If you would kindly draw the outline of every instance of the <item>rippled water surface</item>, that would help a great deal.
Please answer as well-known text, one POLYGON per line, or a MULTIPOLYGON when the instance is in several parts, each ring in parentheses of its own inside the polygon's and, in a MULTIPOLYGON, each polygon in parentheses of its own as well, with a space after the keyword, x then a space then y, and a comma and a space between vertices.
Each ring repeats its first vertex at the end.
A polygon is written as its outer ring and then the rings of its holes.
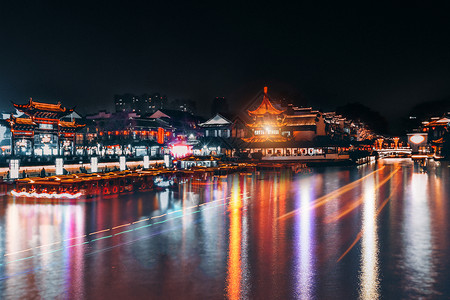
POLYGON ((173 190, 124 195, 83 203, 40 202, 4 197, 0 205, 0 298, 23 299, 81 298, 94 299, 301 299, 450 298, 449 183, 449 166, 432 164, 425 172, 406 160, 387 160, 357 168, 313 168, 310 173, 264 172, 256 175, 235 174, 205 182, 186 183, 173 190))

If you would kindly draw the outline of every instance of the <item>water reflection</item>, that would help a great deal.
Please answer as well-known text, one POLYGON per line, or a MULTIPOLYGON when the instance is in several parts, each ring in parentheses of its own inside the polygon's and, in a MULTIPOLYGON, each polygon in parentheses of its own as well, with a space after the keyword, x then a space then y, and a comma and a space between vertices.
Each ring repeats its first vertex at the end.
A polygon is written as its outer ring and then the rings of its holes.
POLYGON ((227 294, 228 298, 233 300, 240 299, 241 295, 240 282, 241 284, 241 221, 241 213, 242 201, 240 193, 240 187, 238 183, 234 181, 231 198, 228 208, 230 215, 230 225, 229 242, 227 280, 227 294))
POLYGON ((360 298, 370 300, 379 298, 379 276, 378 253, 379 250, 378 245, 378 239, 376 215, 376 202, 375 193, 379 190, 375 188, 374 180, 365 180, 363 186, 363 191, 364 195, 362 220, 361 257, 360 293, 360 298))
POLYGON ((85 234, 84 221, 85 216, 82 206, 76 205, 63 205, 57 209, 54 205, 44 204, 39 206, 24 204, 10 203, 7 210, 5 223, 6 231, 6 239, 3 247, 4 251, 4 259, 2 263, 5 267, 2 280, 7 280, 4 295, 10 297, 28 298, 28 290, 33 290, 35 285, 41 288, 35 292, 36 297, 43 298, 51 298, 61 295, 62 291, 58 286, 65 286, 67 291, 71 292, 76 285, 78 293, 84 289, 83 254, 82 249, 71 249, 71 245, 77 243, 77 238, 85 234), (56 264, 63 268, 52 272, 45 271, 56 264))
POLYGON ((249 251, 248 247, 249 239, 249 228, 248 207, 250 199, 247 192, 247 181, 242 179, 239 183, 241 186, 242 201, 243 203, 242 216, 241 253, 241 299, 247 299, 250 297, 249 293, 251 285, 251 275, 249 265, 249 251))
POLYGON ((300 181, 298 192, 297 192, 295 201, 299 203, 300 211, 303 213, 295 215, 294 227, 295 233, 294 238, 295 250, 295 256, 296 298, 301 299, 309 299, 313 298, 314 277, 313 260, 314 255, 313 242, 314 229, 313 221, 314 215, 313 217, 314 210, 310 209, 311 203, 313 199, 313 189, 312 180, 310 177, 300 181))
POLYGON ((178 189, 119 196, 82 204, 5 202, 0 204, 0 298, 84 298, 217 299, 225 297, 232 299, 310 299, 335 299, 418 298, 447 297, 450 291, 448 227, 449 206, 448 200, 450 181, 448 168, 436 170, 435 174, 413 174, 412 164, 388 164, 358 168, 328 168, 308 174, 292 174, 285 172, 262 172, 260 176, 242 176, 238 174, 212 180, 206 185, 184 183, 178 189), (328 220, 345 211, 340 217, 328 220), (337 259, 344 253, 342 260, 337 259))
POLYGON ((408 196, 408 200, 405 204, 404 213, 403 240, 405 255, 404 254, 403 266, 408 284, 406 287, 408 292, 412 291, 425 297, 429 297, 433 281, 432 245, 431 237, 432 238, 428 191, 428 175, 424 173, 413 173, 408 196))

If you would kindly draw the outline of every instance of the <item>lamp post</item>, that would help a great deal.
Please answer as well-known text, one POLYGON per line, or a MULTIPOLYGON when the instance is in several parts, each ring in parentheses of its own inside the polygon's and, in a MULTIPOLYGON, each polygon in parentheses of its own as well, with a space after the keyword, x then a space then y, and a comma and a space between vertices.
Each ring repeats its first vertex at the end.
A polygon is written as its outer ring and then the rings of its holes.
POLYGON ((91 157, 91 173, 97 173, 98 171, 98 157, 91 157))
POLYGON ((120 156, 119 161, 119 163, 120 171, 124 171, 126 168, 126 160, 125 156, 120 156))
POLYGON ((398 147, 399 137, 395 137, 393 138, 394 142, 394 148, 397 149, 398 149, 398 147))
POLYGON ((57 158, 56 157, 55 163, 55 167, 56 175, 63 175, 63 158, 59 158, 61 157, 57 158))
POLYGON ((20 160, 18 159, 11 159, 9 169, 10 179, 18 179, 19 177, 19 172, 20 160))
POLYGON ((145 169, 149 169, 149 156, 147 155, 146 154, 143 158, 143 168, 145 169))

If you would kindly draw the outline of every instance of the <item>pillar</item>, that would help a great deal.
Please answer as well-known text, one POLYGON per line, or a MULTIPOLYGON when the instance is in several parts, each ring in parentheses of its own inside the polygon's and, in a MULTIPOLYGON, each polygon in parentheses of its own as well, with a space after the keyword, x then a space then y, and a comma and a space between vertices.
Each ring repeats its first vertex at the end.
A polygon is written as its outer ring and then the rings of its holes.
POLYGON ((31 143, 32 155, 33 158, 35 155, 35 140, 34 133, 31 139, 31 143))
POLYGON ((14 157, 15 155, 15 143, 14 134, 12 131, 11 136, 11 156, 14 157))

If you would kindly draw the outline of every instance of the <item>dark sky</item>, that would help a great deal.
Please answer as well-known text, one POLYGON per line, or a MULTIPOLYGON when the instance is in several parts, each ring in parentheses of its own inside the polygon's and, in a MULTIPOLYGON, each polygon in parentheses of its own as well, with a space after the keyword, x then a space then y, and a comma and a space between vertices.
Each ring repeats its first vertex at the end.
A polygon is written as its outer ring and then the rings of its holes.
POLYGON ((113 95, 120 93, 160 92, 171 98, 189 98, 199 102, 203 113, 209 112, 209 102, 215 96, 226 96, 235 108, 256 94, 263 85, 269 85, 269 91, 300 95, 316 108, 333 109, 338 105, 356 101, 363 103, 391 118, 396 114, 408 111, 415 103, 443 98, 450 95, 450 26, 449 7, 439 7, 420 1, 393 5, 374 2, 344 6, 339 2, 306 1, 293 6, 279 2, 232 5, 224 1, 214 1, 178 4, 168 1, 148 1, 143 4, 92 1, 88 3, 76 1, 32 1, 27 4, 10 1, 0 7, 0 109, 7 110, 11 108, 9 101, 26 102, 29 97, 44 101, 61 101, 68 106, 76 105, 81 113, 102 108, 112 108, 113 95))

